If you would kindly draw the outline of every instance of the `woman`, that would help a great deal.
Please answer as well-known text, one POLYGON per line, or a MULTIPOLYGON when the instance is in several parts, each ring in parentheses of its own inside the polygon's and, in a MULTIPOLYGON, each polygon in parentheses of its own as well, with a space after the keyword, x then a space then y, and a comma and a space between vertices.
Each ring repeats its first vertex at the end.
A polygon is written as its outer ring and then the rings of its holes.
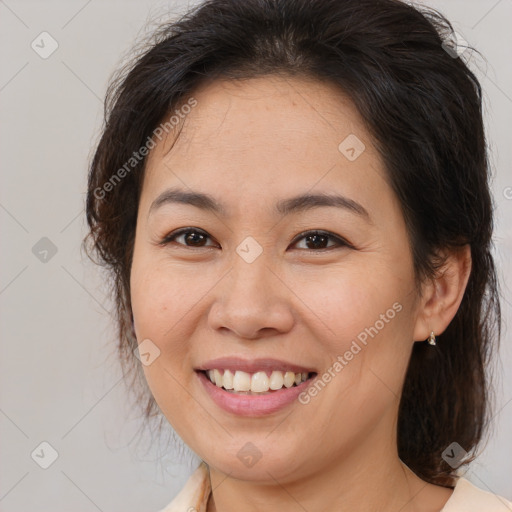
POLYGON ((108 94, 105 127, 90 168, 87 213, 93 247, 113 276, 122 360, 144 374, 150 393, 145 411, 148 418, 160 409, 179 436, 203 462, 165 511, 321 510, 382 511, 512 511, 512 503, 472 485, 460 473, 474 455, 489 416, 486 367, 500 332, 500 307, 491 248, 492 212, 479 83, 451 41, 451 25, 441 15, 394 0, 213 0, 200 5, 176 23, 164 26, 151 45, 113 83, 108 94))

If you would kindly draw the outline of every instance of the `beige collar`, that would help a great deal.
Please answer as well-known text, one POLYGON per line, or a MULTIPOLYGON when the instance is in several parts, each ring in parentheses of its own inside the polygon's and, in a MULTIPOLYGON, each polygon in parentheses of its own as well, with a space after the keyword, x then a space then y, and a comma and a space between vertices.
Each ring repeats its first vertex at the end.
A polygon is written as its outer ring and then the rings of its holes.
POLYGON ((207 503, 210 495, 211 489, 208 467, 203 461, 188 479, 185 485, 168 506, 159 512, 206 512, 207 508, 207 503))

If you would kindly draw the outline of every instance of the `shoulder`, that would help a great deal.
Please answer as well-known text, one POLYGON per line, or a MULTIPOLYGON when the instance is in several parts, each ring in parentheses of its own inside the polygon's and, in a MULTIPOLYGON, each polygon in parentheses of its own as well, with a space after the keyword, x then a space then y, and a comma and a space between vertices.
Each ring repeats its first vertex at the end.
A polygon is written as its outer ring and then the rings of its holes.
POLYGON ((205 512, 208 499, 211 491, 210 482, 208 475, 208 469, 205 463, 201 463, 188 479, 184 486, 169 504, 157 512, 186 512, 190 511, 199 512, 205 512))
POLYGON ((461 477, 458 481, 450 498, 446 503, 441 512, 512 512, 512 503, 504 498, 490 492, 482 490, 474 485, 466 479, 461 477))

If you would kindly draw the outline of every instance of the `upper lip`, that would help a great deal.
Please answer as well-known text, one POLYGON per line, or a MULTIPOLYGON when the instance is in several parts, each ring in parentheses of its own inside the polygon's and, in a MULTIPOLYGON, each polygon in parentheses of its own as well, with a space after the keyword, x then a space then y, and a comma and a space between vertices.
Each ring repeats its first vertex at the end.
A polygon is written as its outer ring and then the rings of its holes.
POLYGON ((217 369, 230 370, 231 372, 242 371, 249 373, 255 373, 259 371, 278 371, 299 373, 306 372, 310 373, 316 371, 310 368, 286 361, 269 358, 263 358, 248 360, 237 357, 222 357, 206 361, 194 369, 197 371, 203 371, 217 369))

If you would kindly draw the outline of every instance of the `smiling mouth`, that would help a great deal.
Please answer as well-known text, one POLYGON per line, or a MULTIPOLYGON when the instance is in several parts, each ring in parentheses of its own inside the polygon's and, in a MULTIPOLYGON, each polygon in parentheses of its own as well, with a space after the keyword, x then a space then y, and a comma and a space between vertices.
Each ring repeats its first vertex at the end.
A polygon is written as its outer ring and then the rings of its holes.
POLYGON ((259 371, 252 373, 241 371, 234 371, 219 369, 212 369, 210 370, 200 370, 199 373, 203 373, 210 381, 218 387, 230 393, 245 395, 262 395, 274 393, 284 389, 298 386, 302 383, 316 376, 316 372, 307 372, 259 371))

